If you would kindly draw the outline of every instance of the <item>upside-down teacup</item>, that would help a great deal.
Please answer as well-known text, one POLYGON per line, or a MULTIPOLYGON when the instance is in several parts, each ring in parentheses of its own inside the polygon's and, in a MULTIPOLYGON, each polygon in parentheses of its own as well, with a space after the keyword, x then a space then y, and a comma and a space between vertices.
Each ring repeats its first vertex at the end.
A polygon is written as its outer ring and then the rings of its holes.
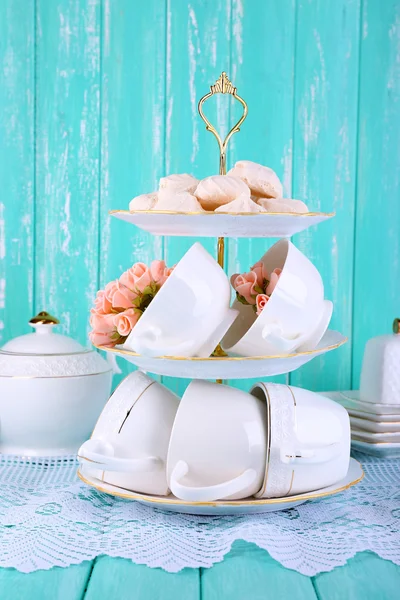
POLYGON ((230 286, 227 276, 212 256, 205 250, 201 244, 196 242, 183 256, 135 326, 123 346, 143 355, 153 357, 158 356, 209 357, 238 314, 237 310, 230 308, 230 286))
POLYGON ((78 457, 85 470, 90 470, 92 475, 110 484, 138 492, 161 495, 167 495, 169 491, 166 476, 166 461, 170 435, 180 399, 169 390, 140 371, 135 371, 123 380, 111 396, 100 416, 90 439, 83 444, 78 452, 78 457))
POLYGON ((257 316, 252 306, 243 304, 236 300, 231 307, 239 311, 239 315, 227 332, 221 343, 225 351, 245 356, 257 356, 289 353, 298 350, 311 350, 319 343, 329 324, 333 307, 332 302, 324 300, 324 286, 319 272, 309 259, 288 240, 282 239, 270 248, 261 259, 268 274, 278 267, 282 271, 273 292, 261 313, 257 316))
POLYGON ((171 491, 178 498, 189 501, 210 501, 227 498, 234 499, 247 497, 256 493, 261 487, 264 478, 266 454, 266 404, 264 400, 241 390, 203 380, 195 380, 189 384, 180 403, 172 430, 167 462, 167 477, 171 491))
POLYGON ((269 498, 293 495, 326 487, 339 481, 345 477, 348 471, 350 456, 350 425, 347 411, 340 405, 320 395, 301 388, 277 384, 257 383, 250 392, 257 398, 264 401, 267 407, 267 449, 265 479, 256 496, 269 498))

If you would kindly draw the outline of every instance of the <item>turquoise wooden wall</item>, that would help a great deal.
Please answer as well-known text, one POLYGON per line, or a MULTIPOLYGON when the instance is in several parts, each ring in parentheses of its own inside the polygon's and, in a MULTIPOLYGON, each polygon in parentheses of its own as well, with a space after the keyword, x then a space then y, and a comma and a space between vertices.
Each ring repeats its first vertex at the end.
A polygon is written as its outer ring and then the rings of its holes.
MULTIPOLYGON (((313 362, 288 377, 293 384, 318 389, 346 389, 357 386, 365 341, 370 337, 390 331, 392 319, 400 314, 400 0, 113 0, 0 0, 0 343, 27 331, 28 318, 42 308, 59 315, 63 331, 86 343, 88 330, 88 313, 96 290, 136 261, 163 257, 172 264, 178 260, 192 240, 155 238, 108 216, 109 209, 126 208, 132 196, 155 188, 158 178, 170 172, 190 172, 200 177, 217 172, 218 162, 215 141, 197 116, 197 101, 225 69, 249 105, 249 116, 240 134, 234 136, 229 153, 229 164, 242 157, 272 166, 282 178, 288 195, 306 200, 313 210, 336 211, 335 219, 296 236, 294 241, 313 260, 323 274, 327 297, 336 302, 332 326, 350 337, 348 345, 313 362)), ((261 240, 229 240, 228 271, 245 270, 262 255, 269 242, 261 240)), ((214 117, 220 127, 227 127, 231 109, 219 98, 214 117)), ((206 247, 214 251, 214 240, 204 240, 206 247)))

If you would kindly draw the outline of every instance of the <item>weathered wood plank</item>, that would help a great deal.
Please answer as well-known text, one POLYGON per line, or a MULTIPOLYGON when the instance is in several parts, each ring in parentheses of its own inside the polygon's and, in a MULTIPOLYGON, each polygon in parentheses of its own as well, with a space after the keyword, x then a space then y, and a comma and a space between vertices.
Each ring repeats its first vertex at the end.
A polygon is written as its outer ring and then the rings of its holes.
POLYGON ((294 598, 298 600, 312 600, 317 598, 312 583, 311 579, 294 571, 285 568, 271 557, 268 553, 255 545, 241 541, 237 541, 221 563, 215 565, 209 569, 202 569, 201 580, 202 600, 269 600, 294 598))
POLYGON ((346 598, 354 600, 393 600, 398 597, 400 586, 400 567, 389 561, 385 561, 369 551, 358 554, 347 562, 343 567, 337 568, 328 573, 322 573, 312 578, 314 587, 320 600, 342 600, 346 598))
POLYGON ((97 558, 95 564, 84 600, 108 600, 113 597, 122 600, 168 600, 199 600, 200 577, 198 569, 186 569, 176 574, 168 573, 160 569, 152 569, 143 565, 138 565, 127 559, 104 557, 97 558))
POLYGON ((98 285, 99 136, 100 92, 100 0, 81 1, 77 0, 37 0, 37 65, 36 96, 37 118, 36 153, 36 304, 38 309, 52 311, 60 318, 62 330, 85 343, 87 338, 89 310, 98 285))
MULTIPOLYGON (((100 225, 101 229, 100 258, 100 282, 101 286, 114 279, 135 262, 142 261, 148 264, 156 258, 162 258, 163 250, 162 240, 109 216, 108 211, 112 209, 127 209, 131 198, 137 195, 157 189, 158 181, 165 171, 164 133, 165 129, 165 5, 157 0, 149 0, 138 5, 130 0, 104 0, 102 45, 101 176, 100 225)), ((120 364, 124 375, 133 370, 133 366, 125 362, 120 364)))
MULTIPOLYGON (((358 87, 359 29, 359 0, 317 0, 310 2, 298 0, 295 85, 295 120, 293 166, 293 196, 306 201, 311 210, 327 212, 336 211, 336 218, 296 236, 292 240, 315 264, 320 271, 324 281, 326 298, 334 302, 334 312, 330 327, 351 336, 353 300, 352 296, 356 165, 356 138, 358 87)), ((349 345, 316 359, 290 376, 290 383, 315 390, 328 389, 345 389, 350 384, 351 370, 351 346, 349 345)))
POLYGON ((33 0, 4 0, 1 5, 0 30, 0 70, 1 74, 0 97, 0 306, 0 346, 12 337, 26 332, 28 328, 27 323, 33 314, 34 242, 34 58, 35 36, 35 13, 33 0))
MULTIPOLYGON (((230 57, 230 3, 223 0, 216 0, 211 3, 194 2, 190 3, 176 2, 168 2, 167 17, 167 55, 166 59, 167 77, 166 120, 166 159, 165 174, 189 172, 199 178, 218 173, 219 161, 218 145, 215 139, 207 130, 197 111, 197 104, 200 98, 209 91, 209 86, 214 83, 224 69, 229 73, 230 57)), ((228 98, 219 96, 207 102, 205 111, 218 130, 226 128, 227 106, 228 98)), ((168 264, 175 264, 197 239, 191 238, 171 238, 165 240, 165 256, 168 264)), ((187 381, 166 378, 164 382, 180 394, 186 386, 187 381)), ((216 256, 217 241, 212 238, 204 238, 199 240, 208 251, 216 256)))
POLYGON ((26 574, 20 572, 14 569, 0 569, 0 598, 8 600, 81 600, 84 596, 86 587, 90 577, 92 566, 92 561, 86 561, 83 563, 65 568, 56 567, 45 571, 41 570, 26 574))
POLYGON ((393 319, 399 315, 400 283, 400 172, 399 150, 400 130, 400 2, 393 0, 382 2, 375 0, 365 0, 363 6, 360 75, 359 130, 358 157, 356 244, 355 251, 353 347, 353 387, 358 389, 361 364, 366 341, 371 337, 390 332, 393 319))
MULTIPOLYGON (((239 159, 252 160, 272 167, 284 183, 286 193, 290 198, 292 171, 294 69, 295 13, 295 0, 285 0, 278 3, 273 0, 267 0, 261 3, 253 3, 233 0, 232 48, 232 80, 237 87, 240 95, 246 100, 249 110, 248 116, 240 132, 233 137, 230 143, 229 159, 230 167, 239 159)), ((265 252, 276 240, 250 239, 229 240, 228 263, 229 274, 247 271, 265 252)), ((235 381, 235 386, 248 389, 253 381, 235 381)), ((235 101, 232 116, 232 124, 237 119, 236 115, 240 113, 235 101)), ((269 379, 281 383, 288 381, 286 375, 269 379)))

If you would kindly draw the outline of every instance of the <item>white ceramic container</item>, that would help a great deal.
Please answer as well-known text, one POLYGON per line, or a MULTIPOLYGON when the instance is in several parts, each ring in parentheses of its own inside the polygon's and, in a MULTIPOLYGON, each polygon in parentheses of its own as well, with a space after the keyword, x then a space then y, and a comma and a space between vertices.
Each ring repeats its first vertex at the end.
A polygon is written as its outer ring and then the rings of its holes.
POLYGON ((241 390, 207 381, 192 381, 186 390, 182 398, 172 430, 167 463, 167 473, 170 489, 175 496, 181 499, 191 501, 208 501, 226 498, 236 499, 253 495, 260 489, 264 477, 266 450, 266 407, 265 402, 241 390))
POLYGON ((350 427, 348 414, 345 409, 333 401, 305 389, 277 384, 257 383, 250 392, 267 404, 267 451, 265 476, 263 484, 256 496, 271 498, 298 494, 332 485, 344 478, 348 470, 350 457, 350 427))
POLYGON ((193 214, 176 213, 152 210, 144 211, 136 211, 119 210, 111 212, 112 216, 135 225, 142 229, 155 235, 174 236, 209 237, 243 237, 276 238, 289 237, 312 226, 322 222, 334 216, 334 213, 272 213, 230 214, 213 212, 193 214))
POLYGON ((57 455, 75 453, 80 445, 89 435, 111 391, 112 370, 109 363, 102 358, 97 352, 86 349, 73 339, 53 332, 53 327, 59 322, 44 311, 29 321, 36 331, 14 339, 6 343, 0 351, 0 452, 27 455, 57 455))
POLYGON ((227 276, 215 260, 203 247, 200 243, 196 242, 181 259, 133 329, 123 347, 149 357, 166 356, 199 357, 209 357, 239 313, 230 307, 230 286, 227 276))
POLYGON ((400 319, 395 319, 393 325, 393 334, 380 336, 370 339, 366 344, 361 374, 360 387, 360 400, 364 402, 373 404, 396 405, 400 408, 400 372, 399 368, 400 360, 400 319))
POLYGON ((166 475, 166 459, 171 430, 179 403, 179 398, 169 390, 140 371, 136 371, 124 379, 111 396, 99 418, 90 439, 83 444, 78 452, 78 457, 82 464, 91 470, 93 475, 108 483, 130 490, 152 494, 165 495, 169 493, 166 475))
POLYGON ((261 260, 269 274, 276 268, 283 269, 279 280, 267 304, 258 317, 251 306, 245 305, 235 300, 233 308, 239 311, 239 316, 234 322, 221 342, 222 347, 228 352, 243 356, 259 356, 290 353, 296 350, 311 350, 318 345, 329 325, 333 307, 332 302, 324 300, 324 288, 321 276, 315 266, 288 240, 280 240, 266 252, 261 260))
POLYGON ((351 458, 348 472, 342 480, 331 486, 303 494, 278 498, 264 499, 251 498, 239 500, 224 500, 209 502, 192 502, 178 499, 171 494, 167 497, 154 495, 150 496, 124 490, 101 481, 80 468, 78 475, 83 482, 104 493, 117 497, 121 497, 127 500, 136 501, 153 508, 176 513, 217 516, 225 516, 241 514, 260 514, 289 509, 305 502, 329 497, 336 494, 341 493, 360 482, 364 475, 362 468, 359 462, 351 458))

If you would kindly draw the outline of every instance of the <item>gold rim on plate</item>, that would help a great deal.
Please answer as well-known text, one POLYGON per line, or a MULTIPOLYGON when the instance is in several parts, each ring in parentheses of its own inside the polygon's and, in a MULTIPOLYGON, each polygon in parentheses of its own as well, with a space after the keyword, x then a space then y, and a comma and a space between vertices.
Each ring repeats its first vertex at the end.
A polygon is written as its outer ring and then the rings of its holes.
MULTIPOLYGON (((353 459, 359 466, 361 470, 361 475, 355 480, 339 488, 326 492, 303 494, 276 499, 256 499, 242 502, 242 501, 223 500, 211 502, 190 502, 177 499, 169 500, 168 497, 153 497, 146 495, 133 492, 127 493, 111 492, 100 485, 98 485, 87 479, 78 469, 77 474, 80 480, 91 487, 103 493, 110 495, 127 499, 142 501, 149 503, 190 506, 211 506, 215 507, 222 506, 230 506, 234 507, 245 506, 258 506, 272 504, 282 504, 291 502, 312 500, 334 495, 342 492, 359 483, 364 477, 364 473, 361 463, 353 459)), ((125 490, 121 487, 108 484, 115 488, 125 490)))
POLYGON ((261 356, 227 356, 194 357, 164 356, 148 358, 133 351, 104 346, 93 345, 94 347, 102 351, 111 352, 149 359, 150 360, 159 360, 163 359, 179 361, 227 361, 225 362, 234 361, 263 360, 270 359, 283 359, 315 354, 319 354, 338 348, 347 342, 348 338, 344 337, 341 341, 335 344, 312 350, 288 354, 261 356))
POLYGON ((284 216, 307 217, 316 216, 331 217, 335 216, 335 212, 330 213, 314 212, 301 213, 285 212, 263 212, 257 213, 251 212, 233 213, 229 212, 223 213, 217 213, 214 211, 194 212, 190 212, 158 210, 137 210, 133 211, 121 209, 109 210, 109 215, 120 214, 118 213, 135 215, 136 214, 140 215, 147 214, 170 215, 188 215, 192 216, 197 215, 206 216, 215 215, 224 216, 228 215, 233 216, 251 216, 255 217, 260 216, 284 216))

